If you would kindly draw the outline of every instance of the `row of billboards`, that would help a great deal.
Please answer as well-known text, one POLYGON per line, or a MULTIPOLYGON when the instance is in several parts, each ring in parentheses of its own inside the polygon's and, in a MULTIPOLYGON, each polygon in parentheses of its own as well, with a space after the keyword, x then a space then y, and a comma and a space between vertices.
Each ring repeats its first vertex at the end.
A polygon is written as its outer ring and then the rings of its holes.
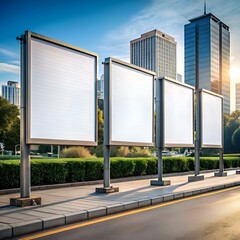
MULTIPOLYGON (((26 76, 27 82, 27 144, 52 144, 97 146, 97 76, 98 56, 94 53, 27 31, 26 35, 26 51, 25 55, 27 70, 26 76)), ((155 100, 155 73, 121 61, 113 58, 107 58, 104 64, 104 106, 105 124, 104 128, 106 132, 104 141, 105 145, 150 146, 155 146, 155 121, 154 117, 155 107, 157 112, 156 121, 156 147, 194 147, 194 87, 168 79, 157 80, 155 100)), ((201 89, 200 96, 200 105, 201 109, 200 120, 200 139, 201 147, 212 148, 222 148, 222 96, 201 89)))

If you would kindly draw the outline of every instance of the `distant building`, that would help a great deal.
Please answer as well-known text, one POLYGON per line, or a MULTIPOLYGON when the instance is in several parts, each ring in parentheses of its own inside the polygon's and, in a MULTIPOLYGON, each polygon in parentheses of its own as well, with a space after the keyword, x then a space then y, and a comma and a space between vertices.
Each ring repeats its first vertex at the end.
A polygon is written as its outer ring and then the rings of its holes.
POLYGON ((101 77, 98 81, 98 88, 97 95, 98 99, 104 99, 104 77, 103 73, 101 77))
POLYGON ((156 29, 149 32, 142 34, 140 38, 135 39, 130 42, 130 62, 135 65, 156 72, 157 77, 164 76, 176 80, 177 75, 176 58, 176 47, 177 43, 175 42, 174 38, 156 29))
POLYGON ((182 75, 181 74, 177 74, 177 79, 179 82, 183 82, 182 79, 182 75))
POLYGON ((199 83, 199 88, 203 88, 224 96, 223 105, 224 113, 230 114, 230 36, 229 27, 214 15, 211 13, 206 14, 206 8, 203 15, 189 20, 190 23, 185 25, 184 36, 185 41, 184 45, 185 55, 184 53, 185 63, 185 81, 186 83, 197 87, 195 83, 199 83))
POLYGON ((236 83, 236 110, 239 110, 240 112, 240 83, 236 83))
POLYGON ((8 80, 7 85, 2 85, 2 97, 9 101, 8 102, 17 106, 20 107, 20 87, 18 83, 19 82, 9 81, 8 80))

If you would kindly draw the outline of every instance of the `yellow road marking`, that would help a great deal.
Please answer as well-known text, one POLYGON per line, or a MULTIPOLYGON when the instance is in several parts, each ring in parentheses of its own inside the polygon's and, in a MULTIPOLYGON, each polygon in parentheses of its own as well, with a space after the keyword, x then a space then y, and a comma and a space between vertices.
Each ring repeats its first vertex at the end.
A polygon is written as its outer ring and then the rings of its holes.
POLYGON ((83 227, 110 220, 115 219, 126 216, 131 215, 142 212, 147 211, 154 209, 159 208, 177 203, 194 199, 208 196, 236 189, 240 188, 240 186, 235 186, 230 188, 219 190, 213 192, 205 193, 198 195, 180 199, 164 203, 160 203, 156 205, 149 206, 142 208, 125 212, 124 213, 120 213, 113 215, 102 217, 97 219, 91 220, 70 226, 64 227, 60 229, 52 230, 51 230, 47 232, 36 234, 32 236, 21 238, 19 239, 22 240, 31 240, 51 235, 71 230, 78 228, 83 227))

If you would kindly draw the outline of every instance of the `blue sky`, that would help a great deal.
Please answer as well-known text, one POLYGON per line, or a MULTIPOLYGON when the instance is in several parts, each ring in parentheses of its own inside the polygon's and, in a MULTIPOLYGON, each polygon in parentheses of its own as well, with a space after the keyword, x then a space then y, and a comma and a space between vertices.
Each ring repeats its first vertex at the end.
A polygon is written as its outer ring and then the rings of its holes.
MULTIPOLYGON (((105 57, 113 56, 125 61, 129 61, 129 41, 138 37, 143 33, 154 29, 158 29, 174 37, 177 42, 177 57, 178 55, 177 67, 180 74, 184 74, 184 51, 183 47, 184 41, 184 24, 187 24, 189 19, 203 14, 203 10, 204 0, 113 0, 70 0, 66 1, 60 0, 0 0, 0 17, 1 27, 0 50, 0 85, 5 83, 9 80, 14 80, 19 81, 20 77, 19 72, 19 54, 20 56, 19 43, 16 39, 16 36, 20 36, 25 30, 29 30, 95 52, 100 56, 100 64, 105 57)), ((237 81, 240 83, 240 0, 207 0, 207 12, 211 12, 218 17, 226 24, 230 27, 231 37, 231 62, 232 84, 237 81)), ((104 71, 101 63, 98 70, 100 74, 104 71)))

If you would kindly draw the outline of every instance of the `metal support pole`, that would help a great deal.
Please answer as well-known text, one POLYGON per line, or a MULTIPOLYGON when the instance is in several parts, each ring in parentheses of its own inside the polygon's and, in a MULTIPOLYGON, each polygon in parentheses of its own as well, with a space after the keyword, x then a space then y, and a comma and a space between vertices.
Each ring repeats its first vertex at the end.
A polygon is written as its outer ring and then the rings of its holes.
POLYGON ((188 182, 190 182, 204 180, 204 175, 199 175, 200 173, 200 162, 199 158, 200 144, 200 123, 201 119, 200 112, 200 94, 199 89, 197 84, 196 89, 196 131, 195 148, 195 175, 193 176, 189 176, 188 178, 188 182))
POLYGON ((53 157, 53 145, 51 145, 51 157, 53 157))
POLYGON ((104 145, 104 188, 110 188, 110 146, 108 145, 104 145))
POLYGON ((110 186, 110 105, 110 90, 111 72, 110 67, 111 61, 107 58, 104 64, 104 174, 103 187, 99 188, 96 188, 96 192, 103 193, 108 193, 119 192, 119 188, 117 187, 110 186))
MULTIPOLYGON (((214 176, 218 177, 227 176, 227 172, 224 172, 224 156, 223 158, 224 150, 224 126, 223 124, 224 120, 224 116, 222 116, 222 146, 219 150, 219 172, 215 172, 214 176)), ((223 104, 222 106, 222 113, 223 111, 223 104)))
POLYGON ((164 147, 164 96, 163 98, 164 92, 164 86, 163 79, 157 79, 156 82, 156 145, 158 149, 158 180, 152 180, 150 183, 151 185, 162 186, 170 185, 171 184, 170 180, 163 180, 163 168, 162 151, 164 147))
POLYGON ((200 165, 199 158, 200 142, 200 96, 198 88, 196 91, 196 132, 195 149, 195 176, 198 176, 200 172, 200 165))
POLYGON ((223 148, 219 149, 219 172, 222 173, 224 172, 224 165, 223 152, 223 148))
POLYGON ((58 158, 60 158, 60 145, 58 145, 58 158))
POLYGON ((158 148, 158 181, 161 181, 159 182, 163 181, 163 168, 162 153, 163 148, 162 150, 162 148, 158 148))
POLYGON ((26 114, 27 98, 26 93, 27 89, 26 76, 26 61, 25 50, 26 46, 25 41, 25 37, 23 34, 21 41, 21 100, 20 121, 20 148, 21 154, 20 175, 20 197, 23 198, 29 198, 30 196, 30 185, 31 181, 30 170, 30 145, 26 145, 26 118, 27 120, 26 114))

